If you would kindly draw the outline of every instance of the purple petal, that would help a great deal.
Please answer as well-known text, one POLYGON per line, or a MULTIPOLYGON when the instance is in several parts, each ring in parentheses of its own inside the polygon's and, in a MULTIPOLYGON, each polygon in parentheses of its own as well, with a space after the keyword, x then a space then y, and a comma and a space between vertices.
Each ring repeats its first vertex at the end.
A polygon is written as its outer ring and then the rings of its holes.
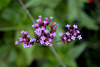
POLYGON ((53 18, 51 15, 50 19, 52 20, 53 18))

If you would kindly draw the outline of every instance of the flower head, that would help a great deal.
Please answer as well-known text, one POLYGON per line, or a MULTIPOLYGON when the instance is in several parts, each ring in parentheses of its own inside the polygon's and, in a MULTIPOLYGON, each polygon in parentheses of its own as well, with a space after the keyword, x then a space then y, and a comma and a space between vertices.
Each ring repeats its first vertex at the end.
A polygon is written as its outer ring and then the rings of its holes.
POLYGON ((46 18, 45 16, 45 20, 43 22, 40 15, 39 17, 40 18, 36 20, 38 25, 34 24, 32 27, 33 27, 37 30, 34 31, 38 38, 38 40, 37 40, 40 44, 44 44, 45 42, 45 45, 50 45, 51 47, 52 43, 50 42, 52 42, 54 37, 56 36, 56 32, 58 25, 55 21, 54 24, 50 25, 51 29, 50 32, 47 28, 47 27, 50 23, 50 21, 54 18, 51 16, 49 21, 47 16, 46 18))
POLYGON ((35 38, 30 38, 30 35, 26 33, 28 32, 23 30, 20 32, 22 33, 22 37, 18 39, 21 41, 15 41, 15 44, 21 43, 25 43, 23 45, 24 48, 27 48, 32 47, 32 46, 36 40, 35 38))
POLYGON ((68 29, 68 30, 65 35, 65 33, 62 34, 62 32, 58 34, 60 35, 58 36, 61 36, 63 42, 67 44, 69 41, 74 40, 77 38, 80 40, 81 39, 82 39, 81 35, 77 35, 79 36, 76 35, 80 33, 79 30, 74 30, 78 28, 77 25, 74 24, 73 27, 75 28, 71 29, 68 27, 72 26, 68 24, 64 27, 67 27, 68 29))

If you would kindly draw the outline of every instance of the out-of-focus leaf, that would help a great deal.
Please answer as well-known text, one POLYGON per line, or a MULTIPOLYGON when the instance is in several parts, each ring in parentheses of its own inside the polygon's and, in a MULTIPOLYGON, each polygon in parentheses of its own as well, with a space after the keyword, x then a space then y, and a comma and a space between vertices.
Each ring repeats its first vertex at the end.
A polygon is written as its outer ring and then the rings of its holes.
POLYGON ((22 67, 26 66, 26 59, 25 55, 21 50, 19 53, 18 51, 18 55, 17 58, 16 63, 18 67, 22 67))
POLYGON ((8 47, 7 46, 4 46, 0 47, 0 59, 1 59, 5 58, 3 57, 6 56, 8 49, 8 47))
POLYGON ((39 6, 39 5, 43 4, 44 5, 48 4, 51 0, 30 0, 24 5, 27 7, 39 6))
MULTIPOLYGON (((30 65, 34 58, 34 46, 33 46, 30 48, 23 48, 23 45, 22 47, 23 44, 20 44, 20 46, 18 46, 22 52, 25 56, 26 62, 25 60, 26 65, 30 65)), ((22 59, 21 61, 23 61, 22 59)))
POLYGON ((17 54, 14 48, 13 49, 11 48, 8 59, 8 63, 14 63, 12 62, 16 61, 17 54))
POLYGON ((15 27, 4 27, 0 28, 0 31, 9 31, 19 29, 19 27, 17 26, 13 26, 15 27))
POLYGON ((77 67, 77 64, 74 59, 73 59, 69 57, 67 57, 65 56, 63 61, 65 65, 67 65, 69 67, 77 67))
POLYGON ((67 0, 68 3, 67 8, 67 19, 69 23, 70 23, 76 19, 78 15, 78 2, 75 0, 67 0))
POLYGON ((37 7, 33 9, 33 15, 37 16, 38 17, 40 15, 44 16, 43 15, 43 9, 41 7, 37 7))
POLYGON ((87 1, 83 0, 67 0, 68 3, 67 8, 67 13, 66 14, 68 22, 71 23, 77 19, 78 19, 78 17, 81 12, 83 7, 84 7, 84 3, 87 1))
POLYGON ((79 57, 82 52, 83 52, 86 47, 87 43, 83 43, 81 44, 76 46, 71 48, 72 49, 69 49, 68 53, 67 51, 67 56, 73 59, 75 59, 79 57))
POLYGON ((32 25, 27 25, 25 26, 19 26, 7 27, 0 27, 0 31, 9 31, 22 29, 26 29, 28 26, 28 28, 32 25))
POLYGON ((45 11, 44 12, 45 16, 54 16, 54 10, 51 8, 47 8, 43 10, 45 11))
POLYGON ((2 61, 1 60, 0 58, 0 67, 8 67, 8 64, 2 61))
POLYGON ((62 0, 51 0, 51 4, 50 2, 48 6, 54 8, 58 6, 61 1, 62 0))
POLYGON ((47 62, 41 67, 59 67, 59 65, 55 64, 51 64, 48 62, 47 62))
POLYGON ((12 21, 13 20, 15 22, 20 22, 21 21, 21 17, 19 13, 18 12, 11 9, 5 9, 2 13, 1 15, 3 19, 7 20, 8 21, 12 21))
MULTIPOLYGON (((15 63, 14 62, 16 59, 17 54, 16 53, 15 48, 14 50, 11 46, 7 45, 5 46, 0 47, 0 61, 2 61, 2 63, 0 63, 0 67, 3 67, 2 65, 6 65, 11 63, 15 63)), ((4 66, 5 67, 7 66, 4 66)))
POLYGON ((83 43, 79 45, 78 45, 74 47, 75 46, 71 47, 67 52, 66 50, 67 54, 65 55, 64 53, 64 57, 63 60, 66 65, 70 67, 77 67, 77 63, 75 61, 76 57, 77 59, 79 55, 83 52, 86 47, 86 44, 88 43, 83 43))
POLYGON ((0 0, 0 11, 3 7, 4 9, 7 5, 8 7, 8 3, 9 4, 11 0, 0 0))
POLYGON ((82 25, 87 28, 90 29, 94 30, 98 30, 99 28, 95 23, 95 21, 85 13, 83 12, 81 12, 80 19, 79 19, 82 25))

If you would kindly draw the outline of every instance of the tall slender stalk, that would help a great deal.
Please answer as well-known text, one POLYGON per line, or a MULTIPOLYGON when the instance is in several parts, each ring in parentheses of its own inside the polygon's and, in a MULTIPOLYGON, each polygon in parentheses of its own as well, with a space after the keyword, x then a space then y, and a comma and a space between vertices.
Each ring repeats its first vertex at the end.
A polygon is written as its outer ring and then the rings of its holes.
POLYGON ((18 0, 19 2, 25 10, 28 15, 31 19, 34 24, 36 23, 34 19, 28 10, 25 6, 23 2, 21 1, 23 0, 18 0))
MULTIPOLYGON (((65 64, 62 61, 53 47, 53 46, 50 47, 51 50, 53 53, 56 56, 57 59, 63 67, 67 67, 67 66, 65 66, 65 64)), ((37 23, 35 21, 31 14, 29 13, 28 9, 25 7, 24 3, 22 2, 22 0, 18 0, 20 4, 22 5, 28 15, 31 19, 33 21, 33 23, 37 23)), ((57 41, 53 43, 59 42, 59 41, 57 41)), ((60 40, 60 41, 62 41, 60 40)))
POLYGON ((68 67, 66 66, 65 65, 58 55, 54 48, 52 47, 54 46, 50 46, 50 48, 53 53, 56 57, 59 62, 62 66, 63 67, 68 67))

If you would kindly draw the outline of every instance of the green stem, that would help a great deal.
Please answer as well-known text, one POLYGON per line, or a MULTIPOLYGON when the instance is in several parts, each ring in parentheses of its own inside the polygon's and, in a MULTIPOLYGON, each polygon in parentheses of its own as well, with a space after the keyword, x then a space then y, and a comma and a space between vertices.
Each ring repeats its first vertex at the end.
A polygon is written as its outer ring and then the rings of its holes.
POLYGON ((21 1, 23 0, 18 0, 19 2, 25 10, 28 15, 31 19, 34 24, 36 23, 34 19, 28 10, 25 6, 23 2, 21 1))
POLYGON ((50 46, 50 48, 53 53, 56 57, 59 62, 62 66, 63 67, 68 67, 66 66, 65 65, 58 55, 54 48, 52 47, 54 46, 50 46))

